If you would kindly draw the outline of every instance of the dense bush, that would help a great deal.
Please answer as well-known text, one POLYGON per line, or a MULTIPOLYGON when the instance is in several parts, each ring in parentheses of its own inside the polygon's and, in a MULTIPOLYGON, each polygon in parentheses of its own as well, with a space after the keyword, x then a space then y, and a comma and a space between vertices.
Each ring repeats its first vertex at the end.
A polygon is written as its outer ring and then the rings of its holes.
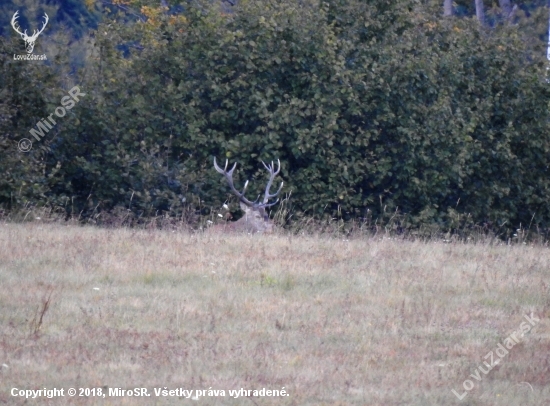
MULTIPOLYGON (((550 224, 548 166, 548 90, 542 49, 533 46, 533 36, 526 37, 523 23, 482 28, 473 19, 445 19, 411 1, 330 1, 319 6, 312 3, 241 1, 234 14, 204 3, 187 7, 185 17, 157 13, 144 24, 101 25, 96 33, 93 54, 81 75, 80 87, 87 95, 75 111, 77 120, 64 120, 55 139, 46 141, 40 159, 25 155, 33 164, 25 174, 38 193, 27 196, 36 200, 71 201, 71 210, 86 215, 120 206, 145 216, 168 212, 178 216, 187 206, 205 213, 226 198, 227 187, 212 168, 213 156, 239 162, 239 181, 251 177, 251 197, 262 190, 264 176, 258 161, 281 158, 286 192, 291 191, 294 216, 378 217, 397 210, 403 213, 401 227, 412 228, 434 224, 448 230, 469 223, 515 228, 521 224, 547 228, 550 224)), ((44 95, 37 86, 28 110, 17 109, 18 115, 40 116, 44 95)), ((12 181, 8 189, 0 190, 1 204, 10 209, 17 184, 12 181)), ((2 117, 12 117, 15 111, 3 104, 2 117)), ((19 161, 11 159, 1 163, 15 169, 19 161)), ((6 133, 23 124, 11 120, 6 133)), ((13 81, 14 90, 25 79, 17 77, 13 81)), ((540 21, 534 13, 529 24, 540 21)))
POLYGON ((16 209, 45 200, 48 189, 48 177, 51 172, 45 172, 45 160, 50 151, 47 143, 37 143, 31 151, 26 153, 19 151, 18 144, 23 138, 35 140, 29 133, 30 129, 34 128, 39 120, 51 113, 50 107, 54 105, 55 93, 50 87, 52 83, 57 83, 55 69, 38 61, 13 61, 13 54, 21 50, 21 38, 8 39, 0 37, 0 162, 0 209, 9 210, 16 209))

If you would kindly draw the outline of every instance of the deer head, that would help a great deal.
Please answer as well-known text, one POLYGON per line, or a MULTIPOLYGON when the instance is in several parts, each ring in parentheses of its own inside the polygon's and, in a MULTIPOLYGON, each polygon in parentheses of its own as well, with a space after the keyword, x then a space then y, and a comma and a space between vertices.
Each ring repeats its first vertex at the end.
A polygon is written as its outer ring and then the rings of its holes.
POLYGON ((280 171, 280 160, 278 160, 278 166, 276 171, 273 163, 267 165, 262 161, 263 165, 269 173, 269 179, 267 183, 263 200, 259 202, 259 197, 253 202, 245 198, 244 194, 248 185, 247 180, 241 193, 235 187, 233 181, 232 176, 237 164, 235 163, 229 171, 227 170, 228 164, 227 159, 223 170, 218 165, 214 157, 214 166, 217 172, 223 175, 227 181, 232 191, 239 199, 241 209, 245 212, 244 216, 236 222, 227 224, 224 228, 230 231, 243 231, 255 233, 272 233, 274 226, 265 209, 278 203, 278 199, 269 204, 269 200, 275 198, 281 191, 284 183, 282 181, 279 188, 275 194, 270 194, 270 189, 274 179, 280 171))
POLYGON ((23 33, 17 21, 19 11, 16 11, 12 17, 11 24, 14 30, 22 37, 25 42, 25 47, 28 54, 32 53, 34 48, 35 42, 37 38, 42 32, 45 28, 49 20, 48 14, 44 13, 44 18, 45 20, 42 27, 38 32, 35 29, 32 36, 28 36, 26 33, 26 29, 23 33))

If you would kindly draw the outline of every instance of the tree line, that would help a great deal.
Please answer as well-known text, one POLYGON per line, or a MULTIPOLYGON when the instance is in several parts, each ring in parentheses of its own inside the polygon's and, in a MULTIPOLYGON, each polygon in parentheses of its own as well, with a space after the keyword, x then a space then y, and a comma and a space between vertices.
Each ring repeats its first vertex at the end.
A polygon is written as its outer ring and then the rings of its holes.
MULTIPOLYGON (((525 226, 545 232, 550 224, 548 164, 549 139, 547 62, 545 58, 547 7, 517 7, 511 16, 504 0, 491 10, 496 19, 465 16, 459 1, 449 13, 448 2, 416 1, 241 1, 231 7, 225 2, 191 1, 174 11, 174 4, 126 2, 139 16, 116 7, 103 6, 103 21, 79 42, 81 61, 76 70, 71 67, 70 55, 58 52, 46 62, 23 62, 10 59, 21 38, 0 36, 1 77, 0 124, 0 208, 7 213, 44 205, 66 215, 90 221, 101 213, 130 213, 136 219, 154 216, 189 217, 194 221, 209 214, 229 197, 227 187, 211 165, 214 157, 240 162, 236 183, 251 179, 252 194, 260 194, 263 184, 259 161, 281 158, 285 194, 291 192, 290 206, 293 220, 303 218, 381 221, 397 218, 400 230, 434 226, 450 231, 475 225, 508 233, 525 226), (28 133, 59 107, 61 101, 76 84, 84 95, 39 141, 28 133), (22 137, 34 141, 29 153, 17 149, 22 137)), ((51 33, 50 42, 72 41, 61 33, 51 33)))

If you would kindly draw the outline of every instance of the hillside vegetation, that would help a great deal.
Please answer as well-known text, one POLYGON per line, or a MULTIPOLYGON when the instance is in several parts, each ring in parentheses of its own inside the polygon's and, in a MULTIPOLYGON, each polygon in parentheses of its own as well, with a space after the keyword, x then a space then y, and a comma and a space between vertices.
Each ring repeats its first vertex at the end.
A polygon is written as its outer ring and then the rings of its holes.
POLYGON ((413 1, 359 1, 297 2, 286 1, 242 1, 228 9, 217 2, 195 1, 167 9, 144 2, 135 15, 123 3, 103 8, 102 23, 74 43, 61 31, 43 32, 35 52, 48 51, 49 61, 28 63, 11 60, 15 49, 23 48, 19 36, 0 37, 0 172, 0 209, 11 214, 42 207, 79 220, 94 222, 98 214, 128 211, 127 225, 157 216, 188 219, 194 226, 228 199, 228 189, 212 167, 213 157, 239 162, 238 184, 251 179, 251 196, 263 190, 260 160, 281 159, 285 193, 293 192, 289 203, 290 222, 306 218, 386 223, 391 218, 399 231, 433 227, 452 232, 477 226, 509 238, 519 228, 546 234, 550 224, 549 127, 549 89, 545 51, 548 9, 522 3, 513 19, 503 19, 495 7, 484 25, 466 13, 443 18, 440 3, 413 1), (75 84, 84 95, 49 131, 35 137, 29 133, 45 118, 52 115, 75 84), (23 137, 34 142, 29 153, 16 149, 23 137), (71 53, 63 52, 63 44, 71 42, 71 53))

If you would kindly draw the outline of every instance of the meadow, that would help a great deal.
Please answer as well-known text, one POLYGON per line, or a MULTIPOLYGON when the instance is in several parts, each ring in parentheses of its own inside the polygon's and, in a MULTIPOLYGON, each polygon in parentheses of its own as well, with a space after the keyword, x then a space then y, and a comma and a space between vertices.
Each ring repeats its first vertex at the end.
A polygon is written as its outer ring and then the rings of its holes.
POLYGON ((400 238, 376 235, 345 239, 334 235, 223 235, 211 233, 48 224, 39 222, 0 224, 0 404, 65 405, 385 405, 460 405, 479 406, 550 405, 550 250, 545 244, 507 244, 493 240, 470 242, 400 238), (65 389, 64 397, 28 399, 11 396, 12 390, 65 389), (144 388, 150 397, 114 396, 116 389, 144 388), (262 389, 280 391, 278 396, 245 396, 245 391, 262 389), (87 396, 67 396, 67 388, 88 388, 87 396), (189 392, 159 392, 179 389, 189 392))

